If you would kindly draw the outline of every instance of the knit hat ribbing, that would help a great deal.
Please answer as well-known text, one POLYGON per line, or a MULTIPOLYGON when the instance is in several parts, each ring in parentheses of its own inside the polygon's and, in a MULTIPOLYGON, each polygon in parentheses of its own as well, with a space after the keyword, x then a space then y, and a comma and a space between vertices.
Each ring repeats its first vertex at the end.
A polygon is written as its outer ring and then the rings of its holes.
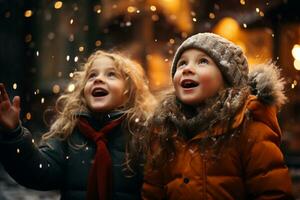
POLYGON ((211 57, 219 68, 226 81, 232 86, 242 86, 247 84, 248 76, 249 69, 247 60, 243 52, 240 47, 220 36, 212 33, 198 33, 186 39, 178 48, 175 54, 172 65, 171 72, 173 78, 177 68, 177 64, 182 54, 185 50, 193 48, 202 50, 211 57))

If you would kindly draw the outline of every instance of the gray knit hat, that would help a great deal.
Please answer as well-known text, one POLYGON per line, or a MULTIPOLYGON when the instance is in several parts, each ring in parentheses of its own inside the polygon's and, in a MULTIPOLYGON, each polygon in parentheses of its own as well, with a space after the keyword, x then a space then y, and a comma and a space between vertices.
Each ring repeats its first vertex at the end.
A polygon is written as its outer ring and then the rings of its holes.
POLYGON ((198 33, 186 39, 178 48, 176 52, 173 60, 171 72, 173 78, 177 68, 177 64, 183 52, 188 49, 194 48, 202 50, 212 58, 218 66, 223 76, 228 83, 232 86, 242 86, 247 84, 248 76, 248 63, 246 58, 240 47, 220 36, 212 33, 198 33))

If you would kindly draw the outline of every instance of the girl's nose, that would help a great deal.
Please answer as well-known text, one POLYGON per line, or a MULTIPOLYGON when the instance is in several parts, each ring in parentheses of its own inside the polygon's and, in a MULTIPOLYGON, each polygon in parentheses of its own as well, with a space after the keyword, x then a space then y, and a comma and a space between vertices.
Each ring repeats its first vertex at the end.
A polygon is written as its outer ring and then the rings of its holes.
POLYGON ((94 83, 104 83, 105 81, 105 80, 104 76, 100 74, 101 75, 99 75, 94 79, 94 83))
POLYGON ((188 65, 184 67, 182 73, 186 75, 189 74, 194 74, 195 73, 195 69, 193 65, 194 64, 189 63, 188 65))

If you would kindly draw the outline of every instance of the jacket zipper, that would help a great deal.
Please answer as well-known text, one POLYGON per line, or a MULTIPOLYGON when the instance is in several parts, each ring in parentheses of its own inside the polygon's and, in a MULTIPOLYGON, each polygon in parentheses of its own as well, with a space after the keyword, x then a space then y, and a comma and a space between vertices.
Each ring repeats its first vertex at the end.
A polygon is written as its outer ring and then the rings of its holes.
POLYGON ((207 188, 206 189, 207 184, 206 169, 206 158, 204 153, 203 158, 203 198, 204 196, 203 200, 206 200, 207 198, 206 192, 207 188))

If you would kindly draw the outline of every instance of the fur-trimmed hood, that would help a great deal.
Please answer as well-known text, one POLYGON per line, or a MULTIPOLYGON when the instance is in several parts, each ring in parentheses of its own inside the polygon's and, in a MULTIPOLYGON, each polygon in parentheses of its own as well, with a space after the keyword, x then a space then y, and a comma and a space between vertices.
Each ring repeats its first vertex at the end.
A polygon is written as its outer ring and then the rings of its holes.
POLYGON ((287 98, 284 93, 284 89, 285 81, 283 77, 282 78, 280 72, 281 70, 272 62, 268 62, 266 63, 260 64, 252 66, 249 75, 248 74, 249 80, 249 85, 251 89, 251 93, 256 96, 257 96, 258 100, 267 105, 275 105, 280 110, 281 106, 285 104, 287 100, 287 98))

